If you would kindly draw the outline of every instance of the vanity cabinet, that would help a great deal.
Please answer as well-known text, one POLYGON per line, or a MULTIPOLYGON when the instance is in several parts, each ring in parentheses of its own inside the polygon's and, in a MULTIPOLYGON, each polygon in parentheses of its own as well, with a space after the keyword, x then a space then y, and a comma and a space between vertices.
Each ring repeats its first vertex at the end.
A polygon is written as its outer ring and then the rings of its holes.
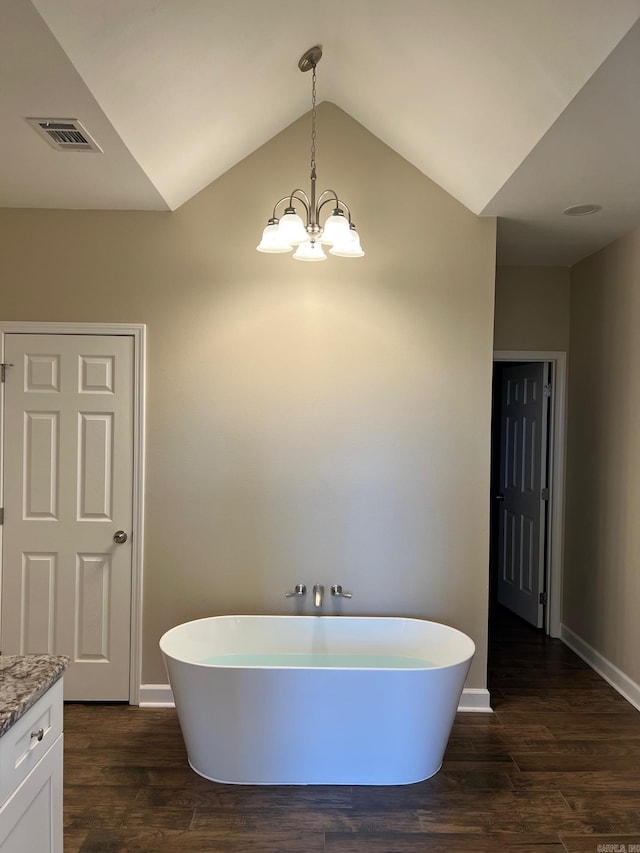
POLYGON ((63 679, 59 678, 0 738, 0 853, 63 853, 63 679))

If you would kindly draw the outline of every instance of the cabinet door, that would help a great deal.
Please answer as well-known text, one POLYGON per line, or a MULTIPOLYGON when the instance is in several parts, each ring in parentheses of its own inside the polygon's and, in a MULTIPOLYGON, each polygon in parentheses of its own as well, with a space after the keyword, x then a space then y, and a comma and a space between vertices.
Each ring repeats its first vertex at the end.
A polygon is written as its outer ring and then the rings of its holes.
POLYGON ((63 737, 61 734, 56 741, 0 810, 0 853, 26 853, 30 851, 41 853, 63 853, 63 825, 62 802, 63 780, 63 737))

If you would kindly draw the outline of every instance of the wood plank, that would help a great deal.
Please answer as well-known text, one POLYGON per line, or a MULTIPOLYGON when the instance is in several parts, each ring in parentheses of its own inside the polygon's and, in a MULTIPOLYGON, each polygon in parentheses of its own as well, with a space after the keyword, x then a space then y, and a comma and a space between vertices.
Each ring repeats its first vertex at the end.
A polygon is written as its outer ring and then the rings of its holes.
POLYGON ((549 842, 557 843, 559 829, 576 833, 588 831, 589 825, 582 816, 573 810, 559 792, 528 792, 503 791, 490 794, 483 793, 472 797, 467 794, 450 794, 434 799, 426 806, 417 812, 421 828, 428 833, 477 833, 481 835, 496 833, 534 835, 549 842))
POLYGON ((608 792, 633 790, 638 792, 640 803, 640 769, 618 771, 583 771, 545 772, 535 773, 521 772, 512 776, 513 785, 516 790, 554 790, 571 793, 594 791, 608 792))
POLYGON ((80 853, 146 853, 229 853, 290 853, 321 853, 325 850, 323 833, 310 833, 299 829, 294 833, 266 833, 246 832, 228 833, 222 838, 218 838, 205 831, 192 830, 186 831, 162 829, 153 829, 144 831, 126 832, 122 831, 106 833, 102 831, 93 831, 89 833, 80 853))
POLYGON ((338 810, 309 808, 302 813, 297 810, 290 811, 267 809, 258 810, 252 809, 231 812, 200 807, 195 810, 191 828, 221 833, 241 821, 246 829, 264 832, 276 830, 285 831, 293 831, 303 824, 306 831, 321 832, 380 833, 388 832, 415 833, 421 832, 421 826, 416 812, 411 810, 391 809, 372 812, 367 810, 348 809, 338 810))
POLYGON ((640 755, 640 743, 639 739, 623 740, 598 739, 594 740, 582 739, 553 739, 543 742, 535 742, 527 741, 516 744, 512 743, 514 749, 508 753, 514 758, 519 755, 537 755, 578 757, 583 756, 599 756, 603 765, 606 765, 607 757, 626 757, 628 761, 637 763, 640 755))
POLYGON ((296 815, 299 820, 304 820, 306 815, 314 811, 338 812, 352 807, 351 788, 340 786, 261 786, 223 785, 206 780, 192 773, 187 784, 170 787, 166 785, 146 786, 141 789, 136 800, 136 808, 161 809, 169 808, 177 801, 186 808, 195 809, 197 813, 230 812, 241 814, 261 814, 266 811, 276 815, 296 815))
POLYGON ((568 772, 596 772, 605 776, 612 771, 629 771, 637 773, 640 779, 638 756, 624 753, 616 755, 586 754, 559 754, 551 751, 543 753, 526 753, 514 752, 511 756, 519 771, 526 772, 544 773, 551 772, 557 773, 568 772))
POLYGON ((326 853, 447 853, 469 851, 476 853, 551 853, 566 853, 565 848, 560 841, 552 842, 533 837, 524 838, 520 835, 493 835, 479 836, 475 834, 415 834, 391 833, 360 835, 327 833, 325 847, 326 853))
POLYGON ((119 829, 125 826, 127 816, 139 790, 121 786, 92 786, 90 789, 84 786, 76 786, 65 780, 63 805, 65 833, 69 830, 86 830, 98 827, 111 830, 119 829))
POLYGON ((604 797, 598 792, 592 792, 576 794, 562 794, 572 811, 588 824, 596 834, 603 834, 619 832, 624 833, 636 832, 640 831, 640 797, 637 791, 608 791, 604 797))
POLYGON ((636 853, 640 853, 640 834, 625 834, 618 832, 610 834, 603 834, 580 836, 570 835, 562 837, 564 848, 567 853, 595 853, 599 850, 609 853, 631 853, 635 847, 636 853))
POLYGON ((77 830, 65 827, 64 834, 64 853, 80 853, 87 838, 88 834, 88 830, 77 830))

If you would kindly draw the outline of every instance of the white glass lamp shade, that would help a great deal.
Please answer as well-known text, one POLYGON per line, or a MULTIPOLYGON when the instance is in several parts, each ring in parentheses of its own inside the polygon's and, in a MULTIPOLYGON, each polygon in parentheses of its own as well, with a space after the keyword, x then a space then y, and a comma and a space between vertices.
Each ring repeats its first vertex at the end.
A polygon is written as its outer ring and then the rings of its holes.
POLYGON ((291 212, 286 212, 281 218, 279 222, 278 228, 281 241, 291 245, 300 244, 308 239, 308 234, 302 219, 296 212, 292 212, 288 209, 291 212))
POLYGON ((349 237, 349 222, 342 212, 337 208, 326 221, 323 230, 321 238, 322 243, 326 245, 333 245, 346 242, 349 237))
POLYGON ((258 252, 269 253, 284 253, 292 251, 292 245, 288 244, 282 240, 279 230, 277 222, 270 222, 265 228, 263 232, 262 238, 257 248, 258 252))
POLYGON ((340 243, 337 243, 329 250, 332 255, 340 257, 352 258, 363 257, 365 254, 361 247, 359 236, 355 228, 351 227, 346 240, 340 243))
POLYGON ((299 245, 292 257, 297 260, 313 262, 318 261, 323 261, 327 259, 320 242, 308 240, 299 245))

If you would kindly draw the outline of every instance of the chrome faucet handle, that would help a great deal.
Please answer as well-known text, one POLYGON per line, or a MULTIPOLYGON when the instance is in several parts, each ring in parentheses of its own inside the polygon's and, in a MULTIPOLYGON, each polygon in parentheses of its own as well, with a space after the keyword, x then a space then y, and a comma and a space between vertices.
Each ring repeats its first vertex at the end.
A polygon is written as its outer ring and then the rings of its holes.
POLYGON ((344 591, 340 584, 335 584, 331 586, 331 595, 335 597, 340 597, 350 599, 352 598, 352 593, 344 591))
POLYGON ((306 593, 306 585, 298 583, 294 588, 294 591, 290 591, 285 593, 285 598, 294 597, 303 597, 306 593))

